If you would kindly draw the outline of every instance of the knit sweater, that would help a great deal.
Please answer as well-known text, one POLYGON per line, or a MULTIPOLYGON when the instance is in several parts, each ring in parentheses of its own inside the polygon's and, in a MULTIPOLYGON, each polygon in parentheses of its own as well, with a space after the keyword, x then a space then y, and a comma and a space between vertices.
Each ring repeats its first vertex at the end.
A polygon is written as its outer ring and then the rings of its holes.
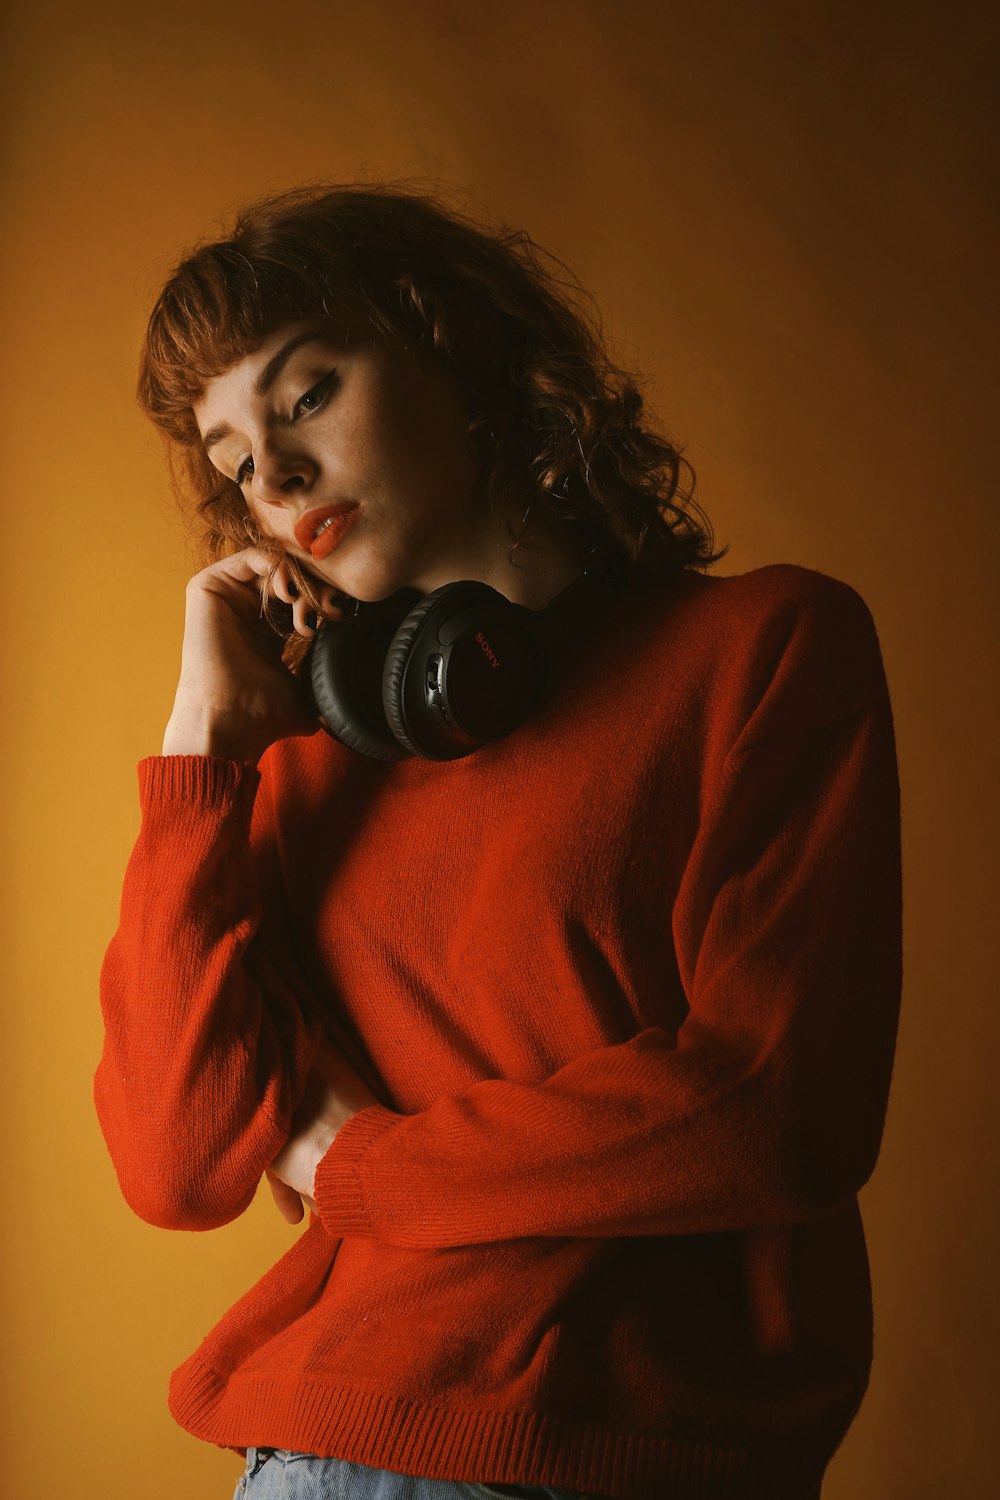
POLYGON ((323 1034, 340 1047, 380 1100, 347 1120, 318 1166, 309 1224, 171 1375, 169 1410, 190 1433, 224 1447, 275 1446, 433 1478, 559 1486, 622 1500, 779 1500, 812 1490, 862 1402, 872 1358, 872 1288, 857 1195, 876 1164, 887 1107, 902 981, 899 789, 890 701, 872 614, 851 586, 800 565, 774 564, 729 577, 690 571, 568 590, 545 616, 553 675, 546 699, 515 733, 457 761, 375 762, 320 733, 276 742, 256 765, 201 755, 152 756, 138 763, 141 821, 100 983, 106 1037, 95 1077, 95 1108, 126 1201, 142 1219, 167 1229, 211 1230, 244 1213, 285 1140, 323 1034))

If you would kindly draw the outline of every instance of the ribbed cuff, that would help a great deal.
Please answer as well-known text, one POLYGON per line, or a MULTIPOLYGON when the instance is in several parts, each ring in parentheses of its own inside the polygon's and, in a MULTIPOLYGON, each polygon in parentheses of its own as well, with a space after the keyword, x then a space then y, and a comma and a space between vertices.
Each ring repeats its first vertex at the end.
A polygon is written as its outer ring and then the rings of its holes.
POLYGON ((334 1238, 352 1235, 374 1236, 375 1230, 366 1206, 361 1170, 364 1158, 372 1146, 405 1117, 377 1104, 366 1107, 350 1118, 340 1129, 331 1146, 316 1168, 313 1194, 318 1216, 326 1232, 334 1238))
POLYGON ((171 799, 188 801, 215 807, 231 802, 241 794, 253 797, 260 782, 260 773, 257 766, 245 761, 236 761, 201 755, 161 755, 146 757, 138 762, 137 771, 141 806, 145 807, 149 801, 171 799))

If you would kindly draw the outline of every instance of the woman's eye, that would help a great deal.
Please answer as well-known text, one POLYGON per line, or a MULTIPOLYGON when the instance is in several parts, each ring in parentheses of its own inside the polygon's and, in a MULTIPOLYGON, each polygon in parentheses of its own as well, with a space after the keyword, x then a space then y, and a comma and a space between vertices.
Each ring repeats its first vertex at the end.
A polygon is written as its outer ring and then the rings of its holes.
POLYGON ((295 415, 302 409, 308 413, 318 409, 332 384, 336 376, 336 371, 332 371, 320 382, 298 400, 295 409, 295 415))
POLYGON ((247 469, 248 465, 252 467, 253 461, 249 456, 240 466, 236 474, 235 479, 236 485, 242 485, 247 477, 247 469))

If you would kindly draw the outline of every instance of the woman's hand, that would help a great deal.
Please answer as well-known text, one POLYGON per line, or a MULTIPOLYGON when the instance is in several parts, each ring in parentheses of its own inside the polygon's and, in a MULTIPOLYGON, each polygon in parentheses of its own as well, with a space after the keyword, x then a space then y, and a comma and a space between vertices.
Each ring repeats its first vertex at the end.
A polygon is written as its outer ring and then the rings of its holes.
POLYGON ((316 1213, 313 1195, 316 1168, 344 1124, 364 1107, 380 1102, 342 1054, 324 1039, 309 1074, 306 1090, 293 1118, 290 1138, 265 1171, 277 1208, 289 1223, 298 1223, 303 1217, 304 1205, 316 1213))
MULTIPOLYGON (((204 754, 256 762, 271 743, 287 736, 313 734, 320 726, 305 684, 281 662, 282 638, 261 616, 264 581, 272 562, 260 549, 250 547, 201 569, 187 584, 185 625, 179 685, 163 742, 162 754, 204 754)), ((291 608, 294 629, 309 639, 316 633, 308 621, 308 602, 291 590, 287 564, 281 563, 268 592, 291 608)), ((343 617, 329 584, 323 589, 324 615, 334 619, 343 617)))

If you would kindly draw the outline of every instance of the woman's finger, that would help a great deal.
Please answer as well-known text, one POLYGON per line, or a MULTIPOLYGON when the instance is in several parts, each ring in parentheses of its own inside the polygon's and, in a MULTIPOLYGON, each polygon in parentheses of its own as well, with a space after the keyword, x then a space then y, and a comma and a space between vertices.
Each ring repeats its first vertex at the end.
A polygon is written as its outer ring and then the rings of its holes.
POLYGON ((343 618, 347 612, 345 605, 346 596, 332 588, 327 588, 322 591, 321 600, 323 609, 326 614, 332 618, 343 618))
MULTIPOLYGON (((286 1221, 292 1224, 301 1222, 304 1215, 303 1201, 299 1194, 281 1179, 266 1169, 265 1173, 276 1205, 286 1221)), ((314 1206, 309 1199, 314 1211, 314 1206)))
POLYGON ((337 619, 343 617, 344 611, 338 602, 340 596, 328 585, 313 590, 319 596, 320 608, 319 614, 300 588, 293 575, 288 563, 282 563, 274 574, 271 585, 273 592, 291 607, 294 631, 309 640, 317 633, 320 614, 324 618, 337 619))
POLYGON ((281 563, 270 580, 270 591, 279 599, 291 607, 293 631, 308 637, 312 634, 308 627, 308 617, 311 607, 292 578, 287 563, 281 563))
POLYGON ((296 562, 299 573, 305 577, 319 603, 320 609, 325 617, 333 619, 342 619, 353 610, 355 601, 348 595, 326 580, 316 577, 303 564, 296 562))
POLYGON ((264 579, 273 565, 274 557, 255 547, 249 547, 217 560, 207 571, 226 576, 243 583, 253 583, 264 579))

